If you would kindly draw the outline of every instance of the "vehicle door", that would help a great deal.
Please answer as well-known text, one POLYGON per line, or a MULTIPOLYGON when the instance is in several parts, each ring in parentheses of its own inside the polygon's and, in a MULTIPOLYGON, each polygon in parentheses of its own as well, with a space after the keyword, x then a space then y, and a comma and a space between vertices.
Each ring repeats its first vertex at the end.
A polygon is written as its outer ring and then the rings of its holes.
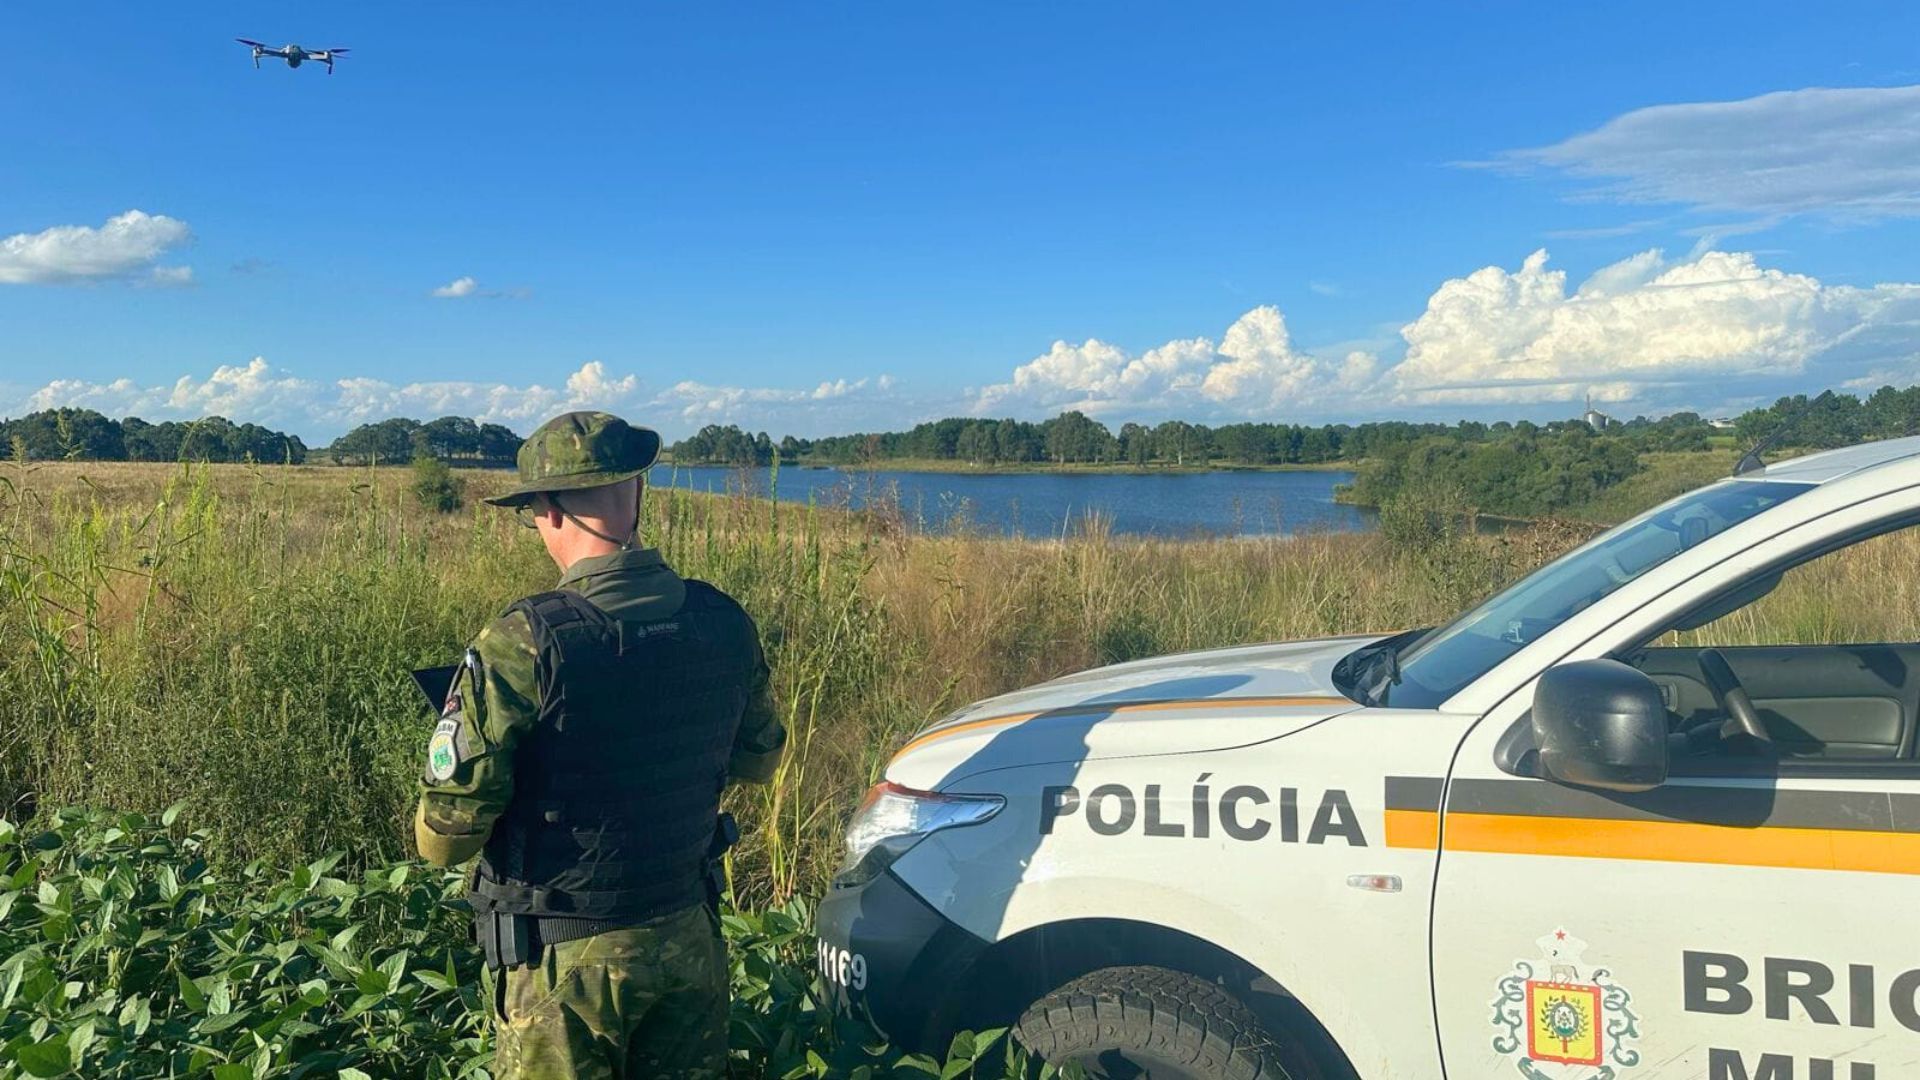
POLYGON ((1611 657, 1643 670, 1659 689, 1675 736, 1667 781, 1642 792, 1577 786, 1543 775, 1534 746, 1531 682, 1492 708, 1462 743, 1448 778, 1402 781, 1402 820, 1431 822, 1440 843, 1432 938, 1436 1012, 1447 1076, 1579 1080, 1680 1077, 1720 1080, 1859 1080, 1920 1075, 1920 764, 1914 757, 1920 717, 1920 536, 1907 499, 1890 499, 1771 538, 1655 598, 1621 605, 1617 620, 1555 661, 1611 657), (1729 724, 1729 692, 1741 692, 1772 745, 1729 724), (1702 654, 1716 650, 1733 676, 1716 678, 1702 654))

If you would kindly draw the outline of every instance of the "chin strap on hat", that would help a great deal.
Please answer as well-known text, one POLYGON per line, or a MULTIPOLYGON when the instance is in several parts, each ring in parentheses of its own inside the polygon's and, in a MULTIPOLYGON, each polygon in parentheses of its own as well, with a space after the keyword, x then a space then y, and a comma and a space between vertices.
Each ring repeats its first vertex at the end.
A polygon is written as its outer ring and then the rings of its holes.
POLYGON ((634 530, 623 540, 603 532, 586 523, 563 506, 554 493, 548 492, 546 497, 555 509, 559 510, 565 519, 584 531, 595 537, 616 545, 622 550, 632 549, 638 543, 638 515, 636 515, 634 530))

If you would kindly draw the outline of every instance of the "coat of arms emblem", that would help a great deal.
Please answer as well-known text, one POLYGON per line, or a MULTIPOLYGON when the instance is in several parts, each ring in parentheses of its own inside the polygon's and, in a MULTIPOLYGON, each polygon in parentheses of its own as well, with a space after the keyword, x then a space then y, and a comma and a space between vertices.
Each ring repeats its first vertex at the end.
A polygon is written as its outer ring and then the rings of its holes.
POLYGON ((1640 1035, 1629 992, 1614 980, 1606 967, 1588 967, 1583 955, 1588 945, 1561 928, 1536 940, 1541 954, 1539 961, 1522 959, 1497 983, 1498 995, 1492 1003, 1493 1050, 1513 1058, 1520 1073, 1530 1080, 1612 1080, 1641 1060, 1634 1043, 1640 1035))

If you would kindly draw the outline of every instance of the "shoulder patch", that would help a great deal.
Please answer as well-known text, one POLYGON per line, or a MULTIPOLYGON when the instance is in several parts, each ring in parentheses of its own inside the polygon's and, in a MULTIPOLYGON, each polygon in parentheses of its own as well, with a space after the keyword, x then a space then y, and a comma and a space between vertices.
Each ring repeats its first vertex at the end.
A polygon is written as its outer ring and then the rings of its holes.
POLYGON ((477 705, 483 676, 483 666, 477 651, 470 647, 464 654, 462 664, 449 691, 440 717, 429 739, 424 778, 429 785, 442 784, 455 776, 461 762, 473 757, 471 743, 467 733, 467 693, 475 694, 477 705))
POLYGON ((453 777, 460 762, 458 731, 460 722, 458 715, 454 714, 444 718, 438 723, 429 741, 427 755, 427 777, 430 783, 443 783, 453 777))

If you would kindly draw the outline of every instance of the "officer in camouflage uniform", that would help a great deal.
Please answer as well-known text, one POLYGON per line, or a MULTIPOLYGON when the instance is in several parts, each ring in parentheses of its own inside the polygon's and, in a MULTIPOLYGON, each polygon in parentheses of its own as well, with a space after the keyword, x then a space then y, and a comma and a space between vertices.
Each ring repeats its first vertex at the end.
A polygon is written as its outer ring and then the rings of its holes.
POLYGON ((481 856, 469 884, 496 1022, 494 1076, 502 1080, 586 1077, 719 1077, 725 1075, 728 967, 713 905, 712 860, 730 837, 717 836, 719 794, 729 781, 769 781, 787 737, 770 704, 767 669, 753 623, 733 600, 708 584, 679 578, 656 551, 635 546, 641 477, 657 456, 660 437, 605 413, 573 412, 541 425, 518 451, 519 485, 490 504, 512 507, 539 533, 562 572, 557 590, 520 601, 482 630, 467 652, 430 743, 414 834, 423 857, 439 866, 481 856))

